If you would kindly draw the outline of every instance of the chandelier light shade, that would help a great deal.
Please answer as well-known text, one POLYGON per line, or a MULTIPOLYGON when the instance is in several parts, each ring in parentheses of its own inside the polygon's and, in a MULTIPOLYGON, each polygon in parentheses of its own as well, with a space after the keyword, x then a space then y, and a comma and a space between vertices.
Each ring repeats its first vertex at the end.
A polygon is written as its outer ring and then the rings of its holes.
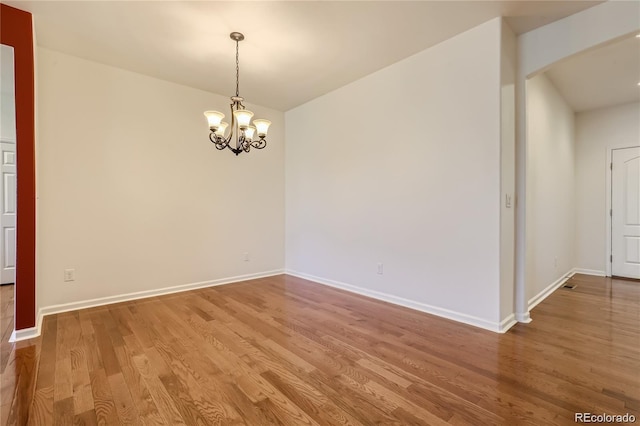
POLYGON ((232 32, 229 37, 236 42, 236 94, 230 98, 232 102, 230 105, 231 113, 231 125, 223 121, 225 115, 217 111, 205 111, 204 114, 207 120, 210 131, 209 138, 218 150, 222 150, 228 147, 236 156, 243 152, 249 152, 251 148, 262 149, 266 146, 266 137, 271 121, 263 119, 254 119, 252 125, 253 112, 246 110, 242 102, 245 100, 239 94, 239 42, 244 40, 244 34, 237 32, 232 32), (225 136, 227 128, 229 128, 229 134, 225 136), (232 147, 232 141, 236 143, 232 147))
POLYGON ((233 111, 234 118, 236 119, 238 126, 241 130, 243 130, 247 129, 250 124, 253 113, 250 111, 246 110, 242 109, 244 110, 237 110, 233 111))

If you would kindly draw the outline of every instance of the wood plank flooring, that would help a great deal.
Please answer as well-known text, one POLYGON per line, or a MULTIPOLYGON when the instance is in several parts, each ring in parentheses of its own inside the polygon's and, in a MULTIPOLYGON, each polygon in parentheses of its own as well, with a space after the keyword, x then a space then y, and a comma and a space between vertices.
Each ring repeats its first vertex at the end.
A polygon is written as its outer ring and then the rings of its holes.
POLYGON ((559 289, 532 312, 533 323, 516 325, 504 336, 287 276, 280 276, 49 316, 44 320, 42 337, 3 349, 2 392, 2 424, 62 425, 85 424, 207 425, 211 424, 284 425, 552 425, 574 424, 574 412, 640 415, 640 285, 633 282, 577 275, 571 281, 578 286, 573 290, 559 289))
POLYGON ((14 327, 14 285, 2 285, 0 289, 0 347, 0 424, 24 424, 28 416, 28 410, 31 402, 32 388, 35 377, 37 342, 22 342, 18 344, 12 344, 8 342, 14 327))

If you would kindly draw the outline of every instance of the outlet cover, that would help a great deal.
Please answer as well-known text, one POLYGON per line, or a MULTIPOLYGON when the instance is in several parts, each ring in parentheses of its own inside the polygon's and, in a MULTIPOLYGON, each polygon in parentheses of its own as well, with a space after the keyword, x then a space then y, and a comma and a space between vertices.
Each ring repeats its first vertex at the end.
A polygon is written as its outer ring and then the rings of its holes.
POLYGON ((70 282, 75 281, 75 269, 65 269, 64 272, 64 281, 66 282, 70 282))

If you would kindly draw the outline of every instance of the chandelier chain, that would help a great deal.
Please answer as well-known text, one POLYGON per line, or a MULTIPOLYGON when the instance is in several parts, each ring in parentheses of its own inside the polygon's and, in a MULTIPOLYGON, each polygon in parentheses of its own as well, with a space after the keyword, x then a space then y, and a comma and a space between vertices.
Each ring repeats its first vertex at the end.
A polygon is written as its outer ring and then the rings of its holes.
POLYGON ((239 97, 239 43, 240 42, 236 41, 236 96, 239 97))

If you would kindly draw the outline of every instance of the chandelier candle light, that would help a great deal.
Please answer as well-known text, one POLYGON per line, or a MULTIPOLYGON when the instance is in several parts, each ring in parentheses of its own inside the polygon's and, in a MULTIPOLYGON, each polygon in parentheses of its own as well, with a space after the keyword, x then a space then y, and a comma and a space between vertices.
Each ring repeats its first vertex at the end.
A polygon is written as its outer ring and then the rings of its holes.
POLYGON ((249 152, 251 148, 262 149, 266 146, 266 135, 271 122, 264 119, 255 119, 252 126, 251 121, 254 114, 250 111, 245 109, 242 103, 245 98, 239 97, 239 42, 244 40, 244 34, 237 32, 232 32, 229 37, 236 42, 236 94, 230 98, 232 102, 230 105, 231 111, 231 126, 221 120, 226 116, 222 113, 217 111, 206 111, 204 114, 208 121, 210 131, 209 138, 218 150, 222 150, 228 147, 236 156, 243 152, 249 152), (235 147, 231 147, 231 142, 234 137, 235 134, 235 147), (229 126, 229 135, 225 137, 225 131, 229 126))

